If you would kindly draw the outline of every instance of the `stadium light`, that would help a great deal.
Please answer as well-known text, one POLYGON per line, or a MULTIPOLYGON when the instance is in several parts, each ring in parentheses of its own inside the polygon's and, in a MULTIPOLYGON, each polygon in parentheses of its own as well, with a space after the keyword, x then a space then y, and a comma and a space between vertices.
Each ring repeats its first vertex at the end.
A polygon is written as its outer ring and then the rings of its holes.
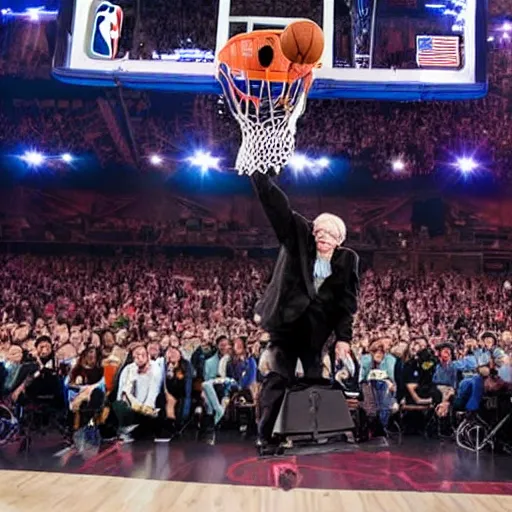
POLYGON ((503 31, 507 32, 512 30, 512 24, 509 22, 504 22, 504 24, 502 26, 502 31, 503 31))
POLYGON ((296 171, 302 171, 307 167, 311 164, 310 163, 308 159, 305 155, 299 154, 295 154, 290 158, 289 162, 290 166, 296 171))
POLYGON ((29 19, 32 21, 39 21, 39 12, 40 8, 27 8, 26 10, 29 16, 29 19))
POLYGON ((478 164, 473 158, 467 157, 462 157, 457 160, 457 165, 460 170, 463 174, 468 174, 472 172, 476 169, 478 168, 478 164))
POLYGON ((27 151, 21 158, 27 163, 32 166, 37 166, 41 165, 44 161, 45 157, 41 153, 34 151, 27 151))
POLYGON ((404 170, 405 169, 405 165, 403 161, 399 159, 397 159, 392 162, 392 167, 393 171, 398 172, 400 172, 404 170))
POLYGON ((72 155, 68 153, 65 153, 61 155, 61 160, 65 162, 66 163, 70 163, 73 161, 73 157, 72 155))
POLYGON ((330 160, 329 159, 325 157, 320 157, 322 158, 317 159, 315 163, 316 165, 317 166, 323 169, 327 168, 330 164, 330 160))
POLYGON ((210 152, 205 152, 198 150, 193 156, 186 159, 194 166, 200 168, 203 173, 204 173, 211 169, 219 169, 220 158, 212 156, 210 152))
POLYGON ((163 160, 162 157, 156 154, 152 155, 151 154, 150 160, 151 164, 157 166, 161 164, 163 160))

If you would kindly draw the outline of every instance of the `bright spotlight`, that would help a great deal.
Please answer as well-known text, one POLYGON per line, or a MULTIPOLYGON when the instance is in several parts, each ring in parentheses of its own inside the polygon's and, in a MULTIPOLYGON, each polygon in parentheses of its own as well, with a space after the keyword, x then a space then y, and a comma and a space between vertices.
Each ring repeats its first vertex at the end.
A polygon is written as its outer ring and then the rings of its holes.
POLYGON ((462 173, 467 174, 473 172, 478 166, 477 162, 475 162, 472 158, 466 157, 462 157, 457 160, 457 164, 459 168, 462 173))
POLYGON ((27 8, 26 11, 27 11, 29 15, 29 19, 32 21, 39 21, 39 8, 27 8))
POLYGON ((403 161, 399 159, 392 161, 392 167, 393 171, 398 172, 402 171, 405 169, 405 165, 403 161))
POLYGON ((68 153, 65 153, 61 155, 61 159, 66 163, 70 163, 74 160, 73 159, 72 155, 68 153))
POLYGON ((24 161, 30 165, 34 166, 38 166, 42 164, 44 160, 44 156, 42 154, 35 151, 27 151, 22 158, 24 161))
POLYGON ((150 160, 151 164, 157 166, 161 164, 163 160, 159 155, 153 154, 155 155, 151 155, 150 160))
POLYGON ((505 22, 502 26, 502 30, 507 32, 512 30, 512 24, 508 22, 505 22))
POLYGON ((315 163, 316 165, 317 166, 323 169, 329 167, 330 163, 329 159, 325 157, 320 157, 322 158, 317 159, 315 163))
POLYGON ((203 173, 211 169, 219 169, 220 158, 212 156, 210 152, 204 152, 199 150, 191 157, 187 159, 192 165, 200 168, 203 173))
POLYGON ((289 163, 292 168, 297 171, 302 171, 307 167, 311 164, 310 163, 308 159, 305 155, 297 154, 295 154, 290 158, 289 163))

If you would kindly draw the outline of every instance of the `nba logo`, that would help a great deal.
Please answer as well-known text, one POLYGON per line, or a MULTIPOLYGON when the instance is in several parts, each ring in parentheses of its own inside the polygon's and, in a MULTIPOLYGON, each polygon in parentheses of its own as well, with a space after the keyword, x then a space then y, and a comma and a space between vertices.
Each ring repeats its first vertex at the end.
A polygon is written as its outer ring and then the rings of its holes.
POLYGON ((106 59, 115 59, 117 55, 119 47, 119 42, 121 35, 123 16, 122 8, 107 1, 102 1, 95 10, 95 14, 93 22, 93 28, 91 40, 91 52, 94 56, 106 59))

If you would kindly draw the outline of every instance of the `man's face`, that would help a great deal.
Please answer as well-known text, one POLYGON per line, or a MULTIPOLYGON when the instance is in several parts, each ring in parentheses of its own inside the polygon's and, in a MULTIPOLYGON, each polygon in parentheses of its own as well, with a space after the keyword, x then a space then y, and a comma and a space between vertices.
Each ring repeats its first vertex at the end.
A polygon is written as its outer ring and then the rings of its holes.
POLYGON ((229 353, 230 351, 230 344, 228 340, 226 339, 221 340, 218 345, 218 350, 221 357, 229 353))
POLYGON ((9 350, 7 354, 7 360, 12 363, 19 364, 21 363, 23 356, 23 352, 21 348, 21 347, 14 345, 9 348, 9 350))
POLYGON ((440 355, 439 356, 441 361, 445 363, 450 362, 451 360, 451 350, 448 348, 444 348, 440 351, 440 355))
POLYGON ((91 367, 96 365, 97 361, 96 349, 92 349, 94 348, 88 350, 85 357, 85 362, 87 365, 91 367))
POLYGON ((163 351, 167 350, 168 346, 169 348, 170 341, 170 337, 168 336, 163 336, 160 342, 160 346, 163 351))
POLYGON ((171 347, 167 350, 166 355, 166 359, 168 364, 175 364, 179 362, 181 358, 181 354, 179 350, 175 348, 171 347))
POLYGON ((80 345, 82 340, 82 336, 80 332, 75 331, 71 334, 70 339, 70 343, 74 346, 72 347, 78 348, 80 345))
POLYGON ((103 336, 103 346, 107 348, 112 348, 115 344, 115 340, 114 335, 110 332, 106 332, 103 336))
POLYGON ((315 239, 317 251, 320 253, 327 253, 333 251, 339 244, 339 235, 334 224, 329 221, 322 220, 318 221, 315 221, 313 231, 315 239))
POLYGON ((372 358, 374 362, 378 364, 382 362, 384 358, 385 353, 383 349, 379 348, 379 349, 373 352, 372 353, 372 358))
POLYGON ((40 359, 41 358, 45 358, 50 356, 52 351, 52 348, 49 342, 45 341, 40 343, 39 343, 37 347, 37 353, 40 359))
POLYGON ((491 350, 493 348, 494 344, 494 340, 492 337, 488 336, 483 339, 484 345, 487 350, 491 350))
POLYGON ((148 346, 148 353, 151 360, 156 360, 160 355, 160 348, 159 344, 155 342, 156 343, 150 343, 148 346))
POLYGON ((234 342, 233 347, 234 352, 236 356, 241 356, 245 355, 245 346, 243 342, 240 338, 236 338, 234 342))
POLYGON ((133 355, 134 362, 135 362, 138 368, 143 368, 147 365, 148 361, 148 355, 147 351, 145 347, 139 347, 134 350, 133 355))

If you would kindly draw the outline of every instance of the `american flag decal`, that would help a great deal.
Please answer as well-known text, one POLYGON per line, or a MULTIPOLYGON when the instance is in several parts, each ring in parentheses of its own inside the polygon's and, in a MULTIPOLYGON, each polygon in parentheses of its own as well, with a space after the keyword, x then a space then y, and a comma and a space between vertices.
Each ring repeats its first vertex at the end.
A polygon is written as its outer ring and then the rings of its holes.
POLYGON ((422 35, 416 37, 417 47, 416 56, 416 60, 419 67, 459 67, 461 62, 460 49, 460 42, 458 36, 426 36, 422 35))

